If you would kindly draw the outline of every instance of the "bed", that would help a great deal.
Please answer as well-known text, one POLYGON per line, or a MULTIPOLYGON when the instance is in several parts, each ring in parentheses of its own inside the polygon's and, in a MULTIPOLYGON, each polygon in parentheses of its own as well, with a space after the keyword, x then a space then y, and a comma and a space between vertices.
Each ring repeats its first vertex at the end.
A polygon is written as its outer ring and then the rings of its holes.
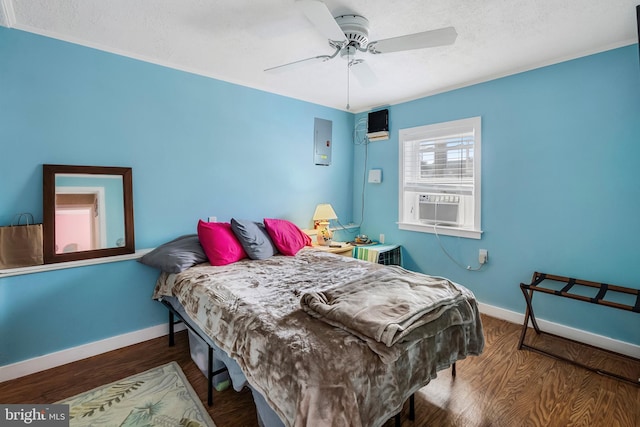
POLYGON ((211 265, 207 262, 198 263, 177 273, 163 271, 157 281, 153 297, 171 307, 215 349, 216 358, 226 364, 236 390, 248 385, 253 392, 260 426, 380 426, 399 412, 407 398, 434 379, 438 372, 471 355, 480 355, 484 346, 482 325, 474 295, 467 289, 448 280, 411 272, 397 266, 387 266, 319 251, 305 247, 292 256, 276 255, 261 259, 246 258, 226 265, 211 265))

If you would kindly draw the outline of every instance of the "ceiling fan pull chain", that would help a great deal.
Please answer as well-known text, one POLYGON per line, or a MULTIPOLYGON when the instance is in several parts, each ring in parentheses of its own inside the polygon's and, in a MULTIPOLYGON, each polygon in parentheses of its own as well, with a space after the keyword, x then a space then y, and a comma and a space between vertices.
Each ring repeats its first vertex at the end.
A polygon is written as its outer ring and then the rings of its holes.
POLYGON ((351 67, 350 50, 347 55, 347 102, 346 109, 349 110, 350 108, 350 65, 351 67))

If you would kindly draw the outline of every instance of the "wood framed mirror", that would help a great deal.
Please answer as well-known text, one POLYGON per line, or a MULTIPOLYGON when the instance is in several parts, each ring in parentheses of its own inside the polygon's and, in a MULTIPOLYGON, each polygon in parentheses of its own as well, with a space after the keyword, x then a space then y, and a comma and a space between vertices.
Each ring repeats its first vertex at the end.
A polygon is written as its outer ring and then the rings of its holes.
POLYGON ((43 251, 45 264, 96 258, 134 253, 135 249, 132 182, 132 169, 127 167, 56 165, 44 164, 43 169, 43 251))

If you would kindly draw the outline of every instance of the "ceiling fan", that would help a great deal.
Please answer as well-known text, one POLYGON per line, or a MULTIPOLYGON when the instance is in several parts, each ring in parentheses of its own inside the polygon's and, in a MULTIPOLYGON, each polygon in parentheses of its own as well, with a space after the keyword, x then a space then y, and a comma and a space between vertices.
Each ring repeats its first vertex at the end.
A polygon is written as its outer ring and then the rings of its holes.
POLYGON ((331 55, 319 55, 264 69, 265 72, 279 71, 315 62, 322 62, 330 60, 338 56, 347 60, 348 68, 364 87, 372 86, 376 80, 375 74, 361 57, 356 58, 365 54, 380 54, 448 45, 453 44, 458 36, 454 27, 448 27, 369 42, 369 22, 365 17, 354 14, 350 14, 333 17, 327 6, 320 0, 297 0, 295 3, 321 34, 327 38, 329 46, 335 50, 331 55))

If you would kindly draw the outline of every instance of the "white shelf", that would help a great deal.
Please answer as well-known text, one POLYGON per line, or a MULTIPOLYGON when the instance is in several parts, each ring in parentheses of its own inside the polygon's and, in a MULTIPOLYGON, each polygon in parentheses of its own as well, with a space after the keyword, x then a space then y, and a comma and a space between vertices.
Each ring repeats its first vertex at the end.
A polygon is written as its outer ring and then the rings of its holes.
POLYGON ((131 254, 119 255, 82 260, 57 263, 39 265, 35 266, 24 267, 8 269, 0 269, 0 278, 37 273, 57 270, 78 267, 101 264, 137 259, 141 257, 152 250, 153 248, 149 249, 143 249, 131 254))

